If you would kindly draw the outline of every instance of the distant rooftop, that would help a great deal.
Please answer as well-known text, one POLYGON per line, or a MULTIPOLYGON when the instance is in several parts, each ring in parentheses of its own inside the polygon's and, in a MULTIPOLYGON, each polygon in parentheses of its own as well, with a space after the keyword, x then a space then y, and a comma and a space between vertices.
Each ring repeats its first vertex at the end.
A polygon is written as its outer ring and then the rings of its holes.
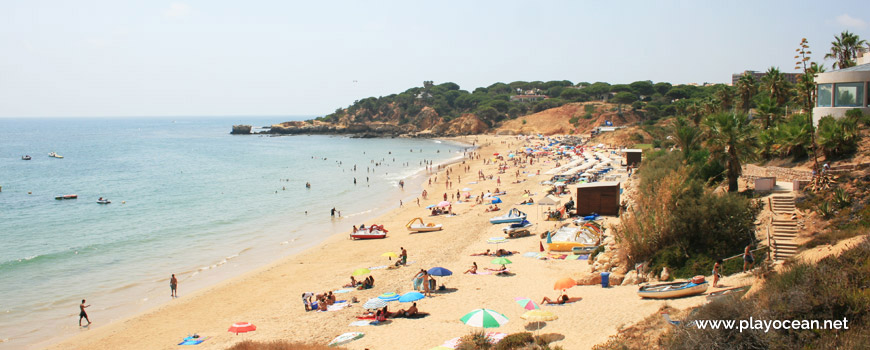
POLYGON ((855 72, 870 71, 870 63, 858 65, 852 67, 836 70, 831 72, 855 72))

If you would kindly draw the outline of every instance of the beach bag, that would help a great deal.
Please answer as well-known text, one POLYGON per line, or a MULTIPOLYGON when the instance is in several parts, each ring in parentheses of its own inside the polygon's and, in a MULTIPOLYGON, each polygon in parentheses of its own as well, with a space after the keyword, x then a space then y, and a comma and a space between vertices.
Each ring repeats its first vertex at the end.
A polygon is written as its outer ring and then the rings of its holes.
POLYGON ((696 284, 700 284, 705 282, 705 277, 702 275, 696 275, 698 276, 694 276, 691 281, 696 284))

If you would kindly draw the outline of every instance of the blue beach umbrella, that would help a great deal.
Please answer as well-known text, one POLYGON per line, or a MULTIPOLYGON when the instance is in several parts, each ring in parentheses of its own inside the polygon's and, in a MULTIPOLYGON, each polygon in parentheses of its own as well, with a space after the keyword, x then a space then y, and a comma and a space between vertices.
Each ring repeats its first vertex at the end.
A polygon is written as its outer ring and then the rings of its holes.
POLYGON ((433 204, 428 206, 427 205, 426 209, 430 209, 436 206, 433 204))
POLYGON ((502 200, 498 197, 492 197, 492 204, 502 203, 502 200))
POLYGON ((404 303, 417 301, 424 298, 425 297, 422 293, 416 292, 409 292, 405 294, 400 296, 398 300, 400 303, 404 303))
POLYGON ((427 271, 429 275, 436 276, 449 276, 453 274, 452 271, 442 267, 433 267, 427 271))

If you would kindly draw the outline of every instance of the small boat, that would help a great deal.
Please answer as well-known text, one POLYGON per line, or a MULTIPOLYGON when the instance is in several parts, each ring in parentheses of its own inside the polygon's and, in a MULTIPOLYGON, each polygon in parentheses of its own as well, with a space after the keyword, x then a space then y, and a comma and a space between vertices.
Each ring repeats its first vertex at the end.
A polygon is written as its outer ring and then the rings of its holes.
POLYGON ((425 225, 420 217, 412 219, 406 226, 410 231, 415 232, 427 232, 438 231, 442 229, 442 224, 435 224, 431 222, 425 225), (414 222, 419 221, 419 224, 414 222))
POLYGON ((704 293, 710 285, 705 281, 703 276, 695 276, 692 280, 680 282, 663 283, 651 285, 645 285, 640 287, 637 293, 639 297, 646 298, 658 299, 686 297, 704 293))
POLYGON ((577 227, 564 226, 554 232, 550 232, 547 238, 547 244, 550 251, 574 252, 574 248, 582 248, 580 251, 594 250, 601 243, 602 237, 601 232, 593 226, 585 226, 577 227))
POLYGON ((510 210, 507 214, 491 218, 490 221, 492 224, 511 223, 519 223, 526 219, 527 215, 515 208, 510 210))
POLYGON ((56 196, 55 199, 58 200, 76 199, 78 195, 74 194, 67 194, 69 195, 56 196))
POLYGON ((751 286, 740 286, 742 287, 737 287, 726 289, 721 290, 714 292, 712 292, 707 295, 707 299, 713 299, 724 296, 729 295, 738 295, 747 292, 751 286))
POLYGON ((520 237, 526 236, 530 234, 529 228, 534 225, 525 219, 518 223, 513 223, 508 226, 503 228, 503 232, 511 238, 520 237))
POLYGON ((382 225, 373 225, 369 227, 357 230, 356 232, 352 232, 349 236, 353 239, 381 239, 385 238, 388 231, 384 229, 382 225))
POLYGON ((25 155, 20 158, 23 160, 31 160, 32 158, 32 157, 28 155, 25 155))
POLYGON ((56 154, 58 153, 52 152, 50 154, 49 152, 49 157, 51 157, 61 159, 63 158, 63 156, 56 154))
POLYGON ((102 199, 97 201, 98 204, 110 204, 111 202, 110 200, 106 199, 102 199))

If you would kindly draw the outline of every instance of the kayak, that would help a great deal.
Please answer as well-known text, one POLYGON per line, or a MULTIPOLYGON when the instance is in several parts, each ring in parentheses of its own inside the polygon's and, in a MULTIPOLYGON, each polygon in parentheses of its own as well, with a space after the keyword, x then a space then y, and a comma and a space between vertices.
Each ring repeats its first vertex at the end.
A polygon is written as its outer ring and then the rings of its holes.
POLYGON ((704 293, 707 289, 709 284, 705 281, 698 283, 691 281, 685 281, 681 282, 675 282, 641 286, 638 291, 638 296, 645 298, 659 299, 670 298, 678 298, 696 295, 704 293))

